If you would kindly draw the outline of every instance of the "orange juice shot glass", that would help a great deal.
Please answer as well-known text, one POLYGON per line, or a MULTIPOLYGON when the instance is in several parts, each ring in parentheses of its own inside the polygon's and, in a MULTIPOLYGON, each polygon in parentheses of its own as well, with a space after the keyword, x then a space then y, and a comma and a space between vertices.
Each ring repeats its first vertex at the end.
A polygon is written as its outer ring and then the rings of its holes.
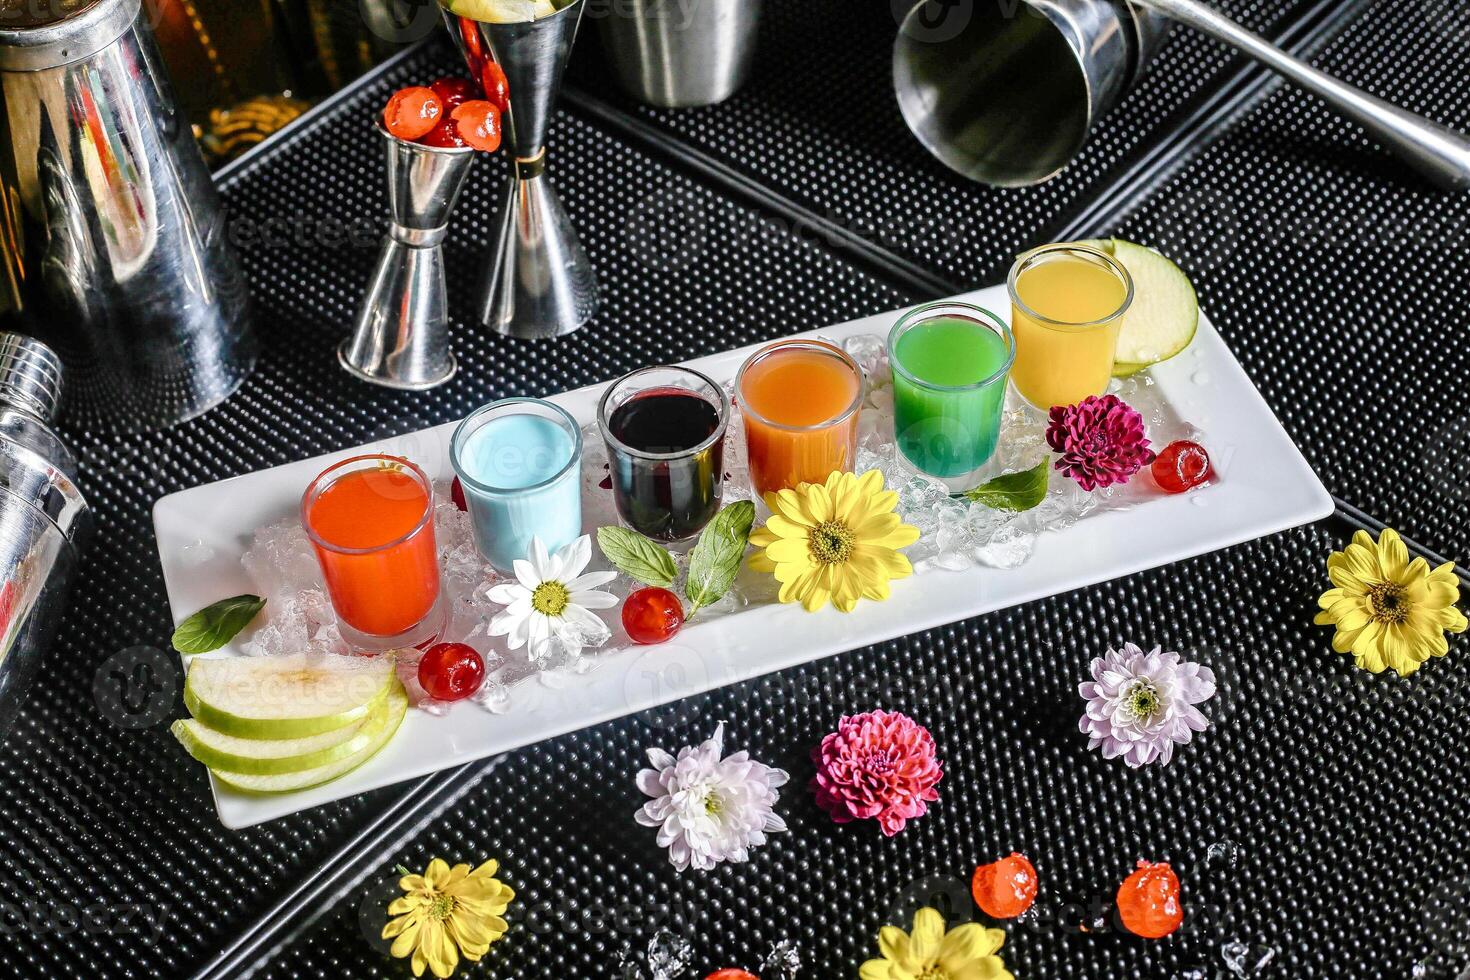
POLYGON ((1134 295, 1134 284, 1126 269, 1112 257, 1091 246, 1065 243, 1042 246, 1019 256, 1008 277, 1016 355, 1010 377, 1018 393, 1032 405, 1044 411, 1056 406, 1071 405, 1106 391, 1112 375, 1119 330, 1134 295))
POLYGON ((752 486, 760 494, 823 481, 834 471, 850 471, 855 457, 859 415, 864 389, 862 368, 843 350, 822 340, 798 339, 774 342, 755 352, 740 368, 735 385, 736 400, 742 412, 752 486))
POLYGON ((383 650, 417 645, 436 639, 445 624, 433 516, 433 485, 418 466, 400 457, 372 454, 347 458, 327 468, 306 488, 301 501, 301 523, 313 546, 345 641, 360 650, 383 650))

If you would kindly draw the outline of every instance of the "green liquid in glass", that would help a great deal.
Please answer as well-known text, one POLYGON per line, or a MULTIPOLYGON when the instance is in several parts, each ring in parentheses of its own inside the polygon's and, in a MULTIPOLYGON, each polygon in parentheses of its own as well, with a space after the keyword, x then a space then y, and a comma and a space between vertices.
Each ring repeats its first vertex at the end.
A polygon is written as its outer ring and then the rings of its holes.
POLYGON ((943 478, 961 476, 975 470, 989 459, 997 445, 1006 381, 1004 372, 987 384, 979 385, 1005 368, 1010 355, 1005 339, 984 323, 959 317, 939 316, 913 326, 899 336, 892 354, 903 370, 894 369, 895 430, 899 447, 911 463, 927 474, 943 478), (919 385, 906 374, 924 383, 919 385))

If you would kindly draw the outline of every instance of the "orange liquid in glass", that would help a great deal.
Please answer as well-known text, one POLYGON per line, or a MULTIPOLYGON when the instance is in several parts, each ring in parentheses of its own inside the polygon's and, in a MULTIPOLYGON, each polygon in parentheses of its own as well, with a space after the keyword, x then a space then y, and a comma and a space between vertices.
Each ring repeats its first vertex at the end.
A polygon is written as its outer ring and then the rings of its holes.
POLYGON ((308 506, 307 521, 315 535, 333 546, 362 553, 345 553, 316 545, 316 549, 332 604, 343 621, 360 632, 377 636, 391 636, 402 633, 424 619, 437 600, 440 584, 432 520, 403 541, 423 518, 429 502, 425 488, 412 475, 390 469, 361 469, 349 471, 331 482, 308 506))
POLYGON ((851 407, 860 390, 861 379, 840 355, 805 346, 775 349, 747 367, 741 379, 741 398, 750 411, 744 413, 750 473, 754 488, 760 493, 825 481, 833 471, 851 469, 855 452, 858 412, 833 422, 851 407), (796 432, 779 426, 803 427, 796 432))

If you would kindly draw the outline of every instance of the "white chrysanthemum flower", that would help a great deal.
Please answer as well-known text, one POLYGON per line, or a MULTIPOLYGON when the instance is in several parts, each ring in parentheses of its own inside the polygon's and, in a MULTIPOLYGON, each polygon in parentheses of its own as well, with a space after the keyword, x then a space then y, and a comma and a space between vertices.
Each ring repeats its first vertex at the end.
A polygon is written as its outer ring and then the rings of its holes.
POLYGON ((744 750, 723 758, 723 723, 718 724, 711 738, 698 746, 680 748, 677 758, 662 749, 648 749, 648 756, 654 768, 638 772, 637 787, 653 799, 638 810, 634 817, 640 825, 658 828, 657 843, 669 849, 670 862, 681 872, 691 866, 705 871, 724 861, 736 863, 748 860, 750 848, 765 843, 767 833, 786 831, 786 823, 772 809, 779 796, 776 788, 788 782, 789 774, 750 759, 744 750))
POLYGON ((1210 668, 1191 662, 1181 662, 1179 655, 1157 647, 1146 653, 1130 641, 1120 651, 1108 650, 1107 656, 1091 661, 1092 681, 1079 684, 1079 692, 1088 703, 1079 730, 1090 737, 1089 748, 1101 747, 1104 758, 1122 757, 1130 767, 1171 760, 1175 744, 1187 743, 1195 732, 1203 732, 1209 722, 1196 706, 1216 694, 1215 676, 1210 668))
POLYGON ((618 601, 614 595, 596 588, 613 580, 617 573, 613 571, 583 573, 592 556, 590 536, 584 535, 550 556, 540 538, 532 538, 529 559, 517 559, 513 565, 517 582, 497 584, 487 592, 488 599, 507 607, 492 618, 487 632, 492 636, 506 636, 509 649, 515 650, 527 645, 533 658, 539 658, 554 639, 606 633, 606 625, 591 610, 615 607, 618 601))

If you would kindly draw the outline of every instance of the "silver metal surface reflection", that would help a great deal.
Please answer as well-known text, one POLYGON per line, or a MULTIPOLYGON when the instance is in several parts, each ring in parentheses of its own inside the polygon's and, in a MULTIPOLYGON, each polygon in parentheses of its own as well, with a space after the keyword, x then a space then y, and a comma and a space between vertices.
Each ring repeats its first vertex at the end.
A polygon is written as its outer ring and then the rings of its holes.
POLYGON ((596 282, 590 263, 547 175, 546 139, 552 112, 586 0, 574 0, 555 13, 534 21, 503 24, 474 21, 445 12, 446 23, 475 78, 482 78, 486 60, 493 57, 506 75, 510 104, 505 130, 512 170, 501 199, 486 270, 485 286, 478 307, 482 322, 499 333, 524 339, 556 337, 577 330, 593 316, 597 303, 596 282))
POLYGON ((36 5, 51 17, 9 18, 0 27, 0 185, 5 199, 0 204, 0 308, 7 320, 54 345, 68 365, 68 400, 88 422, 108 422, 130 429, 163 426, 198 415, 230 395, 249 374, 256 355, 245 282, 229 242, 226 221, 188 122, 179 109, 139 0, 69 0, 59 5, 36 5))
POLYGON ((385 149, 391 220, 370 285, 358 312, 354 331, 339 348, 339 360, 348 371, 364 380, 389 387, 413 390, 427 389, 450 380, 457 366, 450 349, 446 277, 441 245, 447 234, 449 217, 474 160, 475 151, 468 147, 432 147, 397 139, 378 122, 377 129, 385 149))

